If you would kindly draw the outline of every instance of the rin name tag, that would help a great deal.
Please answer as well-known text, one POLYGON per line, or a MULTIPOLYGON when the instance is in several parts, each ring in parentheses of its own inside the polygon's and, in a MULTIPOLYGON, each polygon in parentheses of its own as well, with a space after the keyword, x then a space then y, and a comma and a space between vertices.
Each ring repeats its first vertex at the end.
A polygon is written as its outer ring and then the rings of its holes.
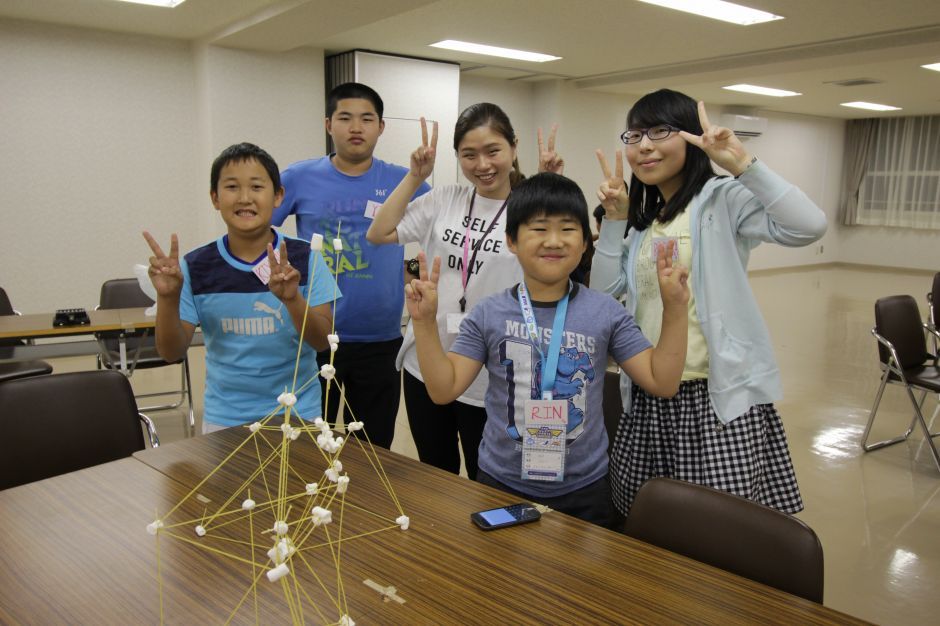
POLYGON ((376 214, 378 210, 383 204, 367 199, 364 213, 364 217, 371 220, 375 219, 376 214))
POLYGON ((568 409, 567 400, 547 400, 541 399, 525 401, 525 423, 522 435, 522 458, 521 479, 526 480, 534 480, 559 482, 563 480, 566 451, 566 435, 568 419, 568 409))
MULTIPOLYGON (((269 283, 271 271, 267 256, 265 256, 262 260, 255 264, 252 270, 262 283, 266 285, 269 283)), ((280 262, 280 258, 279 249, 275 249, 274 254, 276 261, 280 262)))

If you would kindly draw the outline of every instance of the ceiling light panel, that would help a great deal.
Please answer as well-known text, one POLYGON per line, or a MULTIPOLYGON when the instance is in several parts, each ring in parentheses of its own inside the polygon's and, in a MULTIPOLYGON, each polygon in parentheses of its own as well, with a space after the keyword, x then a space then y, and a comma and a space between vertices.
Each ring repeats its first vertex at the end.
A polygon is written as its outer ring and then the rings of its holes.
POLYGON ((777 97, 789 97, 803 95, 799 92, 745 84, 735 84, 737 85, 724 86, 722 89, 759 95, 777 97))
POLYGON ((668 8, 740 25, 750 25, 783 19, 785 17, 722 0, 638 0, 646 3, 668 8))
POLYGON ((553 56, 545 54, 519 50, 498 47, 454 40, 444 40, 429 45, 433 47, 477 54, 534 62, 547 62, 561 59, 562 57, 553 56))

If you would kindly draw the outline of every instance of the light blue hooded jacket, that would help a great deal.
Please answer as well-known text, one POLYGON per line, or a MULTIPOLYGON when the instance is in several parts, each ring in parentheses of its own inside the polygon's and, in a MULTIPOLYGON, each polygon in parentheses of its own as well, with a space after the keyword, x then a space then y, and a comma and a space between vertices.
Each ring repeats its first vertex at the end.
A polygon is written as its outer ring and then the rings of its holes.
MULTIPOLYGON (((726 424, 756 404, 776 402, 783 394, 769 334, 749 285, 746 270, 750 251, 763 241, 794 247, 808 245, 822 237, 827 227, 826 215, 802 191, 779 176, 760 161, 756 161, 738 178, 711 178, 689 205, 693 271, 691 286, 701 327, 709 352, 709 394, 713 408, 721 421, 726 424)), ((644 232, 633 231, 624 239, 627 221, 603 219, 591 271, 591 287, 618 297, 626 294, 626 309, 634 314, 637 305, 631 296, 636 292, 636 260, 644 232)), ((621 391, 625 409, 630 408, 630 381, 622 374, 621 391)))

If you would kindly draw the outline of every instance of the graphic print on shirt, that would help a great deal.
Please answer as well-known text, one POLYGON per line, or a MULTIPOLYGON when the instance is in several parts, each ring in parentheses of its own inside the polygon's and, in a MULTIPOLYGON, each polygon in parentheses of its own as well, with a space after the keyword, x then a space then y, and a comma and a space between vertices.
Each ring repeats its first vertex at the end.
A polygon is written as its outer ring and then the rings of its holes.
POLYGON ((473 251, 478 245, 480 253, 498 254, 501 250, 504 243, 503 233, 504 229, 499 223, 491 226, 491 218, 483 218, 464 216, 459 229, 446 228, 443 233, 442 241, 451 246, 450 251, 447 255, 446 264, 448 268, 459 271, 463 270, 464 262, 463 257, 465 241, 469 230, 469 247, 467 261, 469 268, 468 275, 478 274, 481 270, 486 256, 478 253, 474 259, 473 251), (489 234, 484 237, 489 229, 489 234))
POLYGON ((248 335, 254 336, 274 334, 278 331, 278 324, 274 324, 276 319, 282 327, 284 322, 282 313, 261 300, 254 302, 253 310, 267 314, 270 316, 252 317, 224 317, 220 319, 221 330, 223 334, 248 335))
MULTIPOLYGON (((507 433, 512 440, 521 441, 519 430, 524 426, 524 407, 526 399, 537 399, 541 397, 541 358, 531 343, 508 337, 499 343, 499 362, 504 367, 508 389, 507 408, 507 433), (517 425, 516 416, 520 419, 517 425)), ((583 346, 588 343, 582 335, 578 334, 573 339, 576 346, 560 348, 554 392, 554 400, 567 400, 568 409, 567 439, 572 442, 582 434, 587 387, 595 378, 596 374, 591 355, 577 348, 578 343, 583 346)), ((507 334, 512 334, 513 323, 507 319, 507 334)))

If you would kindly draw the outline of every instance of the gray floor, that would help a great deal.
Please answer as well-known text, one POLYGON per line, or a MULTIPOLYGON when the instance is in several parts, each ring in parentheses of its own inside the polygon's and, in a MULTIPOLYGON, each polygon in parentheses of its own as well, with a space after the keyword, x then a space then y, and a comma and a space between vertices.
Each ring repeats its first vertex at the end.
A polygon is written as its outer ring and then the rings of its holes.
MULTIPOLYGON (((757 272, 750 278, 772 334, 783 377, 786 397, 777 405, 784 420, 806 508, 799 516, 816 530, 823 544, 826 558, 825 604, 856 616, 882 624, 931 624, 940 610, 940 503, 940 475, 918 433, 909 442, 863 455, 858 444, 879 380, 875 343, 871 335, 874 299, 890 294, 912 294, 924 309, 924 295, 930 287, 931 274, 856 267, 829 266, 817 268, 757 272)), ((887 389, 874 436, 881 437, 900 433, 911 417, 902 389, 892 386, 887 389)), ((132 379, 139 393, 177 382, 176 368, 156 371, 138 372, 132 379)), ((164 443, 183 436, 181 412, 152 413, 164 443)), ((402 403, 393 451, 416 457, 402 403)), ((205 379, 201 347, 192 352, 194 385, 200 393, 205 379)), ((93 360, 75 358, 53 362, 57 372, 94 367, 93 360)), ((931 396, 924 407, 928 416, 933 412, 937 399, 931 396)), ((202 400, 197 398, 197 414, 202 400)))

